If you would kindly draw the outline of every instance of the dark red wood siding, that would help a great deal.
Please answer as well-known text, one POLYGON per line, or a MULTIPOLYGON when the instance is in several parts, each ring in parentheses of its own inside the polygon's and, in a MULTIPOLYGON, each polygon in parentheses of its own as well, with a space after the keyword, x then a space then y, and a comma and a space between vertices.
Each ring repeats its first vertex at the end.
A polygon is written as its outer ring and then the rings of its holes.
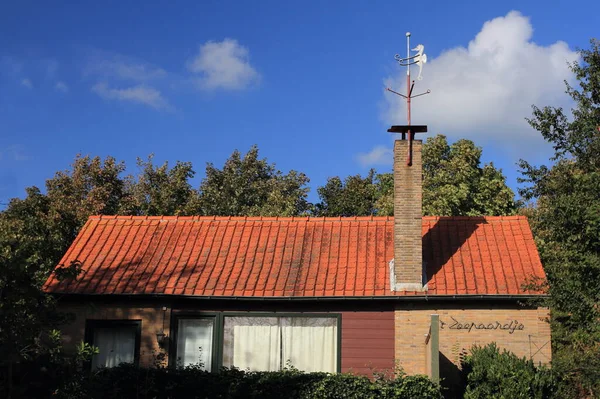
POLYGON ((381 312, 342 312, 341 367, 341 371, 372 376, 373 372, 387 370, 393 371, 394 367, 394 311, 383 311, 381 312))

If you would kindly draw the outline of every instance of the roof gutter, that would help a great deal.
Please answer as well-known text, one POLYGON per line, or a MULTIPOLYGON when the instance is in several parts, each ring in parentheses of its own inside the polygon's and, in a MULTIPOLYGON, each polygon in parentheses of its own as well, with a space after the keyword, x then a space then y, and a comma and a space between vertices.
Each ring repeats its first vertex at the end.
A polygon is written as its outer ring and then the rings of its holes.
POLYGON ((179 300, 210 300, 256 302, 298 302, 321 301, 374 301, 397 302, 443 302, 458 301, 462 302, 483 301, 518 301, 548 298, 548 295, 542 294, 503 295, 505 294, 489 295, 474 294, 468 295, 415 295, 393 296, 324 296, 302 297, 283 296, 279 297, 271 296, 252 297, 244 296, 204 296, 188 295, 166 294, 84 294, 62 293, 51 293, 51 295, 62 298, 77 299, 127 299, 131 300, 142 299, 179 300))

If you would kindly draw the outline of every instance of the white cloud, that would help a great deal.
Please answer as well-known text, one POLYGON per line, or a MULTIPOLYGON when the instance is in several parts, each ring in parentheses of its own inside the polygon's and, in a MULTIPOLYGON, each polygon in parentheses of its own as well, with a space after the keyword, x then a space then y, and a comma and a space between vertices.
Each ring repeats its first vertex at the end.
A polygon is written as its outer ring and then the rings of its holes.
POLYGON ((23 78, 21 81, 21 84, 27 88, 30 89, 34 88, 33 87, 31 80, 27 78, 23 78))
POLYGON ((132 87, 121 89, 109 87, 106 83, 98 83, 92 87, 92 91, 101 97, 108 100, 126 101, 141 104, 160 110, 169 110, 172 108, 163 97, 160 91, 145 85, 139 85, 132 87))
POLYGON ((260 75, 249 62, 249 52, 247 48, 241 45, 235 39, 226 39, 220 42, 209 41, 200 46, 199 53, 192 59, 188 63, 188 69, 192 72, 200 75, 197 81, 200 88, 206 90, 224 89, 227 90, 241 90, 260 81, 260 75))
POLYGON ((141 81, 145 81, 160 78, 165 76, 168 74, 163 69, 154 67, 147 64, 141 64, 127 63, 123 61, 118 61, 114 60, 112 61, 104 61, 97 65, 98 72, 107 76, 113 76, 121 79, 141 81))
MULTIPOLYGON (((531 105, 569 106, 568 98, 565 94, 564 80, 573 78, 566 63, 578 59, 577 54, 561 41, 545 46, 539 45, 532 41, 533 28, 528 18, 515 11, 511 11, 505 16, 485 22, 481 30, 466 47, 458 47, 447 50, 423 66, 423 81, 418 81, 414 89, 417 94, 431 88, 431 94, 415 99, 411 110, 413 124, 428 124, 430 132, 440 132, 452 137, 468 137, 472 139, 495 139, 510 149, 514 156, 524 155, 524 143, 541 143, 541 135, 529 127, 524 118, 531 116, 531 105)), ((402 98, 386 92, 385 99, 387 105, 384 120, 394 124, 404 124, 406 120, 406 107, 402 98)), ((398 73, 386 79, 386 86, 403 93, 406 89, 404 67, 398 73)), ((418 68, 413 68, 415 76, 418 68)))
POLYGON ((165 70, 138 59, 117 54, 96 51, 89 59, 84 71, 85 75, 97 75, 106 78, 113 78, 123 80, 131 80, 140 82, 153 80, 163 78, 168 75, 165 70))
POLYGON ((135 103, 145 105, 154 109, 170 111, 174 109, 157 86, 164 88, 170 77, 168 73, 163 69, 136 58, 113 53, 95 50, 88 57, 87 64, 83 71, 84 76, 98 77, 100 81, 93 85, 91 89, 94 93, 107 100, 135 103))
POLYGON ((69 88, 64 82, 60 81, 55 84, 55 89, 64 93, 67 93, 69 90, 69 88))
POLYGON ((375 146, 370 152, 366 153, 360 153, 357 157, 358 161, 362 166, 381 165, 391 165, 393 160, 393 152, 391 149, 384 146, 375 146))

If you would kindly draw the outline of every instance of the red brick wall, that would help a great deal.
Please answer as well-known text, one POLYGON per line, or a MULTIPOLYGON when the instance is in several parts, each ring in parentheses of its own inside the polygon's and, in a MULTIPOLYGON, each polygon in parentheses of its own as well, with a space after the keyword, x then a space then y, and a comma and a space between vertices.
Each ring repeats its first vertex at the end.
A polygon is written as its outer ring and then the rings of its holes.
POLYGON ((163 312, 163 307, 159 305, 129 303, 131 304, 108 304, 85 302, 79 303, 63 303, 59 306, 61 311, 71 313, 75 318, 72 323, 61 328, 66 351, 74 351, 77 344, 84 339, 85 333, 86 320, 92 319, 99 320, 141 320, 142 326, 140 348, 140 366, 149 366, 156 363, 156 354, 160 351, 156 338, 156 333, 162 331, 169 334, 170 322, 170 308, 163 312))

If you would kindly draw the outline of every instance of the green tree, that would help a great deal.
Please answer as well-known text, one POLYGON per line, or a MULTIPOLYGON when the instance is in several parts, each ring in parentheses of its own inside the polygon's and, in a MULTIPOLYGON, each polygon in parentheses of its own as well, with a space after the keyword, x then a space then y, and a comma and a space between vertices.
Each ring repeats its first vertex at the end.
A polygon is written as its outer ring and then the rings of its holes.
POLYGON ((449 145, 445 136, 438 135, 427 140, 423 147, 423 211, 425 215, 452 216, 507 215, 515 213, 517 208, 512 190, 506 185, 506 180, 501 171, 491 163, 485 164, 482 169, 480 160, 482 152, 481 147, 477 147, 471 140, 461 139, 449 145))
MULTIPOLYGON (((41 287, 64 253, 89 215, 99 213, 116 213, 123 203, 125 198, 123 182, 117 177, 124 168, 108 157, 103 164, 99 158, 77 157, 71 170, 59 172, 46 183, 47 194, 42 194, 37 187, 28 187, 26 199, 12 199, 0 216, 0 367, 3 377, 2 390, 8 397, 19 394, 13 388, 14 379, 26 379, 30 370, 23 366, 49 351, 49 335, 52 329, 58 327, 65 319, 56 309, 54 299, 42 292, 41 287)), ((76 275, 78 264, 64 266, 60 271, 73 271, 62 276, 76 275)))
MULTIPOLYGON (((0 383, 0 391, 3 397, 19 396, 13 388, 14 379, 24 384, 28 374, 22 371, 22 364, 48 352, 49 348, 48 341, 50 330, 64 322, 64 317, 56 311, 54 299, 43 293, 40 288, 61 255, 65 242, 60 223, 53 219, 49 199, 34 188, 29 188, 27 199, 21 200, 15 199, 10 202, 8 209, 0 214, 0 373, 2 377, 0 383)), ((77 271, 77 264, 63 269, 77 271)))
MULTIPOLYGON (((40 253, 40 258, 47 258, 52 264, 56 265, 90 215, 98 215, 131 214, 133 207, 133 201, 125 186, 125 182, 120 176, 125 170, 125 163, 116 161, 113 157, 107 157, 103 160, 99 157, 93 157, 77 155, 70 169, 57 172, 54 177, 46 181, 46 195, 48 202, 48 208, 46 218, 40 219, 39 223, 45 224, 50 231, 53 242, 57 243, 56 251, 40 253)), ((11 204, 6 211, 11 214, 11 204)), ((39 193, 38 189, 34 187, 33 190, 39 193)), ((28 199, 31 192, 28 190, 28 199)))
POLYGON ((590 50, 579 50, 580 60, 569 65, 578 82, 578 88, 567 84, 566 92, 574 102, 570 117, 562 108, 548 107, 540 108, 533 106, 533 115, 529 122, 554 148, 553 165, 535 167, 522 160, 520 164, 523 182, 529 184, 520 190, 522 196, 535 204, 530 211, 532 225, 547 276, 547 288, 550 295, 549 304, 552 310, 553 344, 553 368, 564 375, 569 385, 563 397, 600 397, 600 156, 600 42, 592 39, 590 50))
POLYGON ((34 281, 40 286, 48 274, 57 263, 70 243, 70 236, 72 228, 71 224, 63 221, 52 208, 51 200, 36 187, 30 187, 26 190, 28 196, 24 199, 12 199, 8 205, 7 209, 0 214, 0 245, 4 250, 5 259, 22 258, 28 260, 19 267, 34 281))
MULTIPOLYGON (((449 145, 445 136, 438 135, 428 139, 423 146, 423 211, 424 215, 453 216, 503 215, 516 213, 517 207, 513 192, 506 184, 506 180, 501 171, 491 163, 481 166, 482 149, 469 140, 463 139, 449 145)), ((343 182, 339 177, 328 178, 327 185, 317 188, 321 201, 316 207, 317 214, 325 216, 336 216, 393 215, 393 173, 376 174, 372 169, 364 179, 359 175, 347 177, 343 182)))
POLYGON ((307 201, 308 187, 306 186, 309 181, 308 176, 293 170, 284 175, 281 171, 277 170, 274 164, 269 164, 266 159, 259 159, 258 148, 254 145, 243 158, 236 149, 225 163, 222 170, 215 167, 212 163, 208 163, 206 169, 206 175, 200 186, 199 207, 205 215, 247 216, 292 216, 305 214, 311 206, 307 201))
POLYGON ((77 221, 77 228, 86 221, 89 216, 103 214, 107 215, 127 213, 131 211, 133 204, 131 196, 126 189, 124 179, 120 176, 125 172, 125 162, 117 162, 115 158, 109 156, 103 160, 99 157, 93 157, 77 155, 70 169, 57 172, 54 177, 46 181, 46 189, 53 208, 77 221))
POLYGON ((389 215, 393 214, 393 203, 387 200, 393 198, 393 179, 392 174, 376 174, 375 170, 371 169, 365 178, 359 175, 348 176, 343 182, 338 176, 329 178, 325 186, 319 187, 317 191, 321 200, 315 207, 315 213, 320 216, 357 216, 380 215, 389 215))
POLYGON ((343 181, 338 177, 329 178, 325 186, 317 188, 318 193, 322 203, 317 204, 316 213, 322 216, 342 216, 371 215, 375 213, 375 181, 374 183, 375 170, 371 169, 368 175, 364 178, 359 175, 349 176, 343 181))
POLYGON ((145 161, 138 157, 137 163, 141 171, 137 178, 129 176, 127 180, 127 188, 133 197, 135 213, 139 215, 155 216, 160 215, 191 215, 200 213, 199 204, 199 192, 193 189, 189 181, 195 174, 191 162, 178 162, 170 169, 167 161, 160 166, 153 165, 153 154, 145 161))

